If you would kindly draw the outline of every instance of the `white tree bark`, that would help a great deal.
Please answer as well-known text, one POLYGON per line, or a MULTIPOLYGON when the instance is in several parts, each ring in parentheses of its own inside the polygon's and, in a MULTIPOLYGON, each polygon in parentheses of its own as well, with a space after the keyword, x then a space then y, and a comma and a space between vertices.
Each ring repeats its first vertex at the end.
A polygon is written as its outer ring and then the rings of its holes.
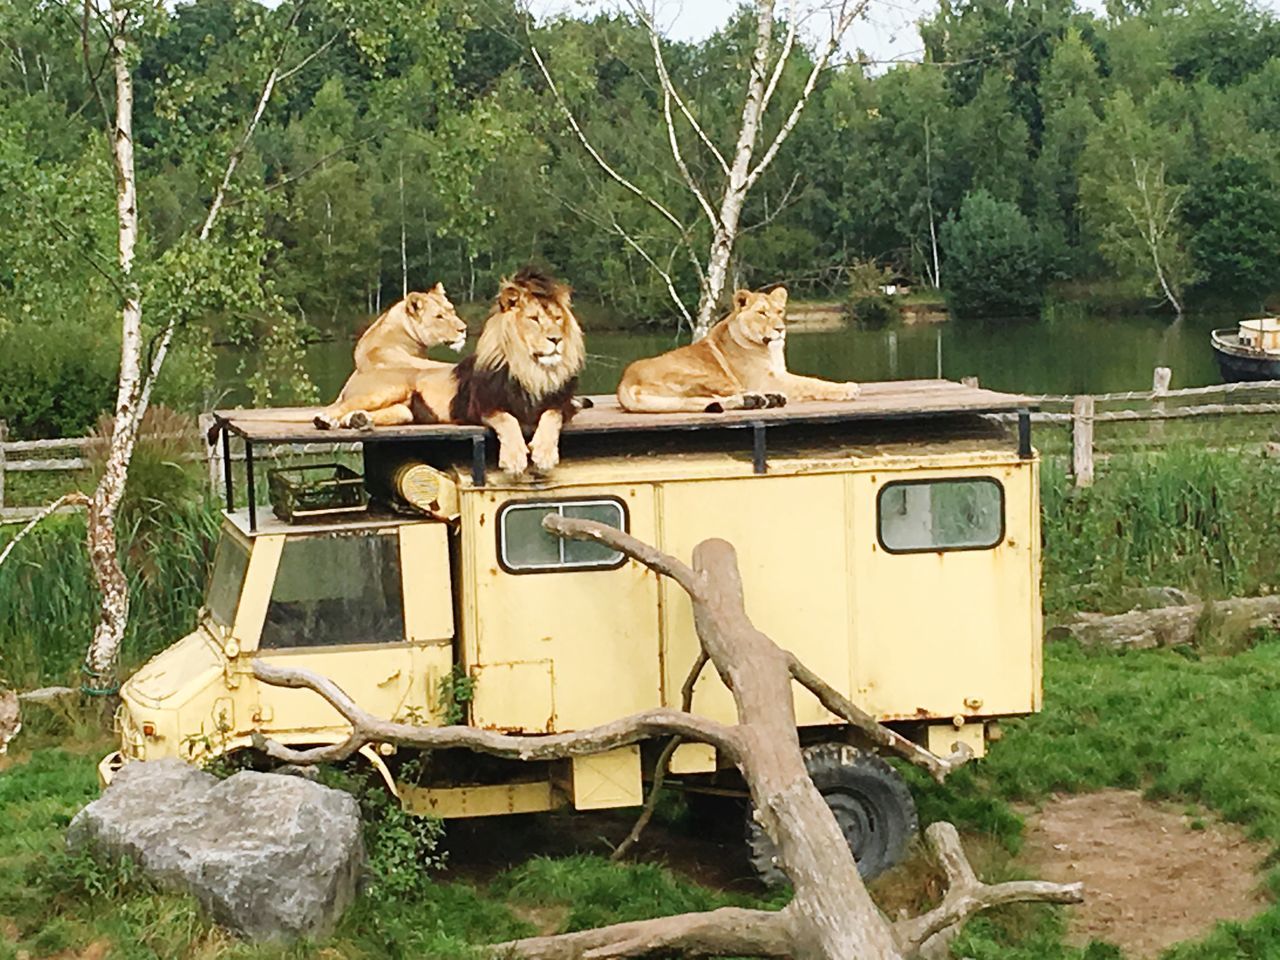
MULTIPOLYGON (((774 54, 775 0, 754 0, 757 22, 756 36, 734 149, 726 157, 699 123, 685 96, 681 95, 669 73, 662 54, 660 32, 654 11, 642 0, 626 0, 632 12, 649 32, 657 77, 663 92, 664 117, 670 152, 686 188, 694 198, 712 236, 704 258, 690 247, 690 256, 699 280, 699 302, 694 317, 694 339, 702 337, 710 328, 729 281, 733 251, 742 229, 742 214, 750 192, 773 161, 805 110, 820 76, 854 19, 863 12, 870 0, 842 0, 835 4, 821 4, 816 8, 830 14, 830 30, 817 52, 804 86, 779 129, 754 165, 764 120, 794 48, 802 18, 797 0, 789 5, 787 32, 775 59, 774 54), (682 147, 673 104, 697 137, 698 143, 712 155, 721 179, 715 190, 696 182, 682 147)), ((537 47, 530 43, 530 52, 575 136, 598 166, 614 181, 650 205, 681 233, 682 243, 688 243, 692 228, 672 212, 669 204, 642 189, 612 166, 589 138, 565 101, 537 47)), ((664 276, 671 297, 685 317, 690 312, 669 278, 664 276)), ((623 238, 655 270, 657 260, 639 250, 636 241, 624 233, 623 238)))
MULTIPOLYGON (((133 80, 129 61, 131 50, 128 4, 110 4, 105 17, 116 90, 115 107, 111 139, 117 186, 118 260, 124 296, 121 313, 121 363, 111 436, 103 474, 88 504, 87 544, 94 579, 99 591, 99 617, 86 656, 86 670, 102 689, 111 689, 115 684, 114 670, 129 617, 128 583, 119 561, 115 524, 139 430, 156 382, 167 357, 176 329, 176 319, 171 319, 159 336, 149 368, 143 370, 142 304, 140 291, 132 273, 138 236, 138 207, 132 130, 133 116, 133 80)), ((220 213, 239 164, 281 78, 291 76, 332 43, 332 39, 284 74, 280 68, 302 9, 302 0, 295 3, 273 64, 266 77, 252 115, 228 159, 197 238, 206 242, 220 213)), ((86 0, 82 42, 87 43, 87 32, 92 0, 86 0)))

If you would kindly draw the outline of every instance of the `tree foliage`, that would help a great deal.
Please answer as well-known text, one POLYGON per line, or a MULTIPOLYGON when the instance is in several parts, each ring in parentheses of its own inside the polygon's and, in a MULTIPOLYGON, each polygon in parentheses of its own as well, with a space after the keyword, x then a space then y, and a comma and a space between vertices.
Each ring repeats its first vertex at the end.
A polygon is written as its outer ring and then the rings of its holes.
POLYGON ((961 319, 983 317, 1012 318, 1038 315, 1043 293, 1041 257, 1038 239, 1027 217, 1011 202, 999 199, 982 189, 965 197, 957 215, 949 219, 942 229, 942 241, 948 264, 945 291, 949 308, 961 319))

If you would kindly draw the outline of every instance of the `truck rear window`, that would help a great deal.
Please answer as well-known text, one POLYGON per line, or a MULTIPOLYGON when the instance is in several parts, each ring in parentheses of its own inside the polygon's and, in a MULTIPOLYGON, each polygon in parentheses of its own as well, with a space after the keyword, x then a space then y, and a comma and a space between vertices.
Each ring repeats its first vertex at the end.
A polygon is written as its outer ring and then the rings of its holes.
POLYGON ((1004 505, 1003 486, 993 478, 950 478, 937 480, 892 482, 885 484, 878 496, 878 535, 881 546, 890 553, 901 553, 988 549, 1000 543, 1004 535, 1004 505))
POLYGON ((404 619, 401 583, 399 538, 395 531, 375 534, 322 535, 286 539, 259 644, 261 649, 400 642, 404 640, 404 619))
POLYGON ((568 540, 554 536, 542 528, 543 518, 549 514, 558 514, 565 517, 597 521, 623 530, 627 529, 626 509, 622 502, 614 499, 526 502, 507 503, 498 512, 498 549, 501 566, 510 573, 523 573, 616 568, 625 563, 625 555, 592 542, 568 540))

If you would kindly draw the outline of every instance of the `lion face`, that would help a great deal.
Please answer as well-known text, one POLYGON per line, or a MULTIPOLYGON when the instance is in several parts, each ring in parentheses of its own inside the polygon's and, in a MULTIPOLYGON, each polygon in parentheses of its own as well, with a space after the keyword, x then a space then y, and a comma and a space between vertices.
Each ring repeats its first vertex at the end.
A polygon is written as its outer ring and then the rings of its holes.
POLYGON ((730 319, 730 332, 734 339, 744 347, 763 347, 773 350, 781 350, 785 343, 786 332, 785 315, 787 292, 784 287, 778 287, 767 293, 739 290, 734 294, 734 312, 730 319))
POLYGON ((582 332, 571 308, 569 288, 539 275, 522 272, 513 280, 503 282, 498 296, 496 312, 487 321, 477 348, 477 361, 483 368, 496 369, 505 365, 531 396, 537 399, 558 389, 581 371, 585 357, 582 332))
POLYGON ((465 344, 467 333, 466 323, 459 318, 453 305, 447 297, 442 284, 437 283, 429 292, 410 292, 402 302, 408 333, 424 347, 447 343, 453 351, 460 351, 465 344))

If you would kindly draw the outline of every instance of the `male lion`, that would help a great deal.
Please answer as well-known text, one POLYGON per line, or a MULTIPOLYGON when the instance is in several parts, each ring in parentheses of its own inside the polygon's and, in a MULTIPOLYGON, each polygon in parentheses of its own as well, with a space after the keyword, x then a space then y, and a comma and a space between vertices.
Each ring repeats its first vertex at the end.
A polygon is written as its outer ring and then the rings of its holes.
POLYGON ((616 395, 624 410, 647 413, 678 412, 718 412, 783 405, 789 401, 854 399, 860 391, 856 383, 831 381, 788 373, 785 363, 785 309, 788 291, 780 286, 769 292, 736 291, 733 310, 713 327, 703 339, 661 355, 635 361, 624 370, 616 395))
POLYGON ((377 318, 360 338, 354 350, 355 369, 335 402, 313 419, 318 428, 350 427, 359 428, 410 423, 413 417, 408 405, 417 377, 424 371, 440 368, 451 369, 453 365, 427 358, 427 349, 445 343, 459 352, 466 342, 466 324, 458 317, 441 284, 437 283, 430 291, 410 293, 377 318))
POLYGON ((584 338, 571 308, 571 288, 532 268, 524 268, 513 278, 502 282, 493 314, 487 319, 478 341, 476 352, 452 368, 427 371, 420 377, 412 405, 415 423, 479 423, 493 428, 499 439, 499 468, 512 474, 524 473, 531 460, 537 471, 549 471, 559 463, 558 445, 561 428, 577 409, 574 399, 578 375, 585 361, 584 338))

